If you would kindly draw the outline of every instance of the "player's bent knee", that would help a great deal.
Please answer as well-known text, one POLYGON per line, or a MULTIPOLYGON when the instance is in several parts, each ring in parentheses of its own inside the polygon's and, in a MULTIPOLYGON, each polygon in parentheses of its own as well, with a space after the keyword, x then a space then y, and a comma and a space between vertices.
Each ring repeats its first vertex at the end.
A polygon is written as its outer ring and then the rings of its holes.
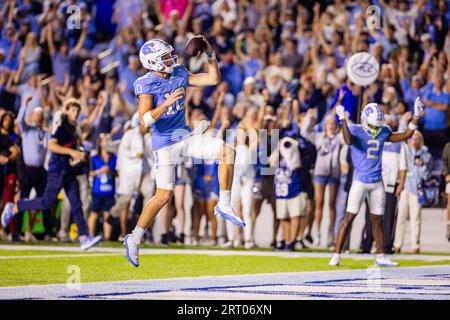
POLYGON ((160 204, 163 205, 164 205, 169 202, 172 197, 173 193, 173 191, 171 190, 158 189, 156 193, 155 192, 155 197, 160 204))

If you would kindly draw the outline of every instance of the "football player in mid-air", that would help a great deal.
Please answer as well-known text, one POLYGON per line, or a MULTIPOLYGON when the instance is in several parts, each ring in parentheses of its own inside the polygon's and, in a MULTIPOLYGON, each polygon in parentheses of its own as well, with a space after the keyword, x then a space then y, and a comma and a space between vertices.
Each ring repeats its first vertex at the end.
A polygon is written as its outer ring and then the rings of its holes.
POLYGON ((375 265, 380 266, 397 266, 398 264, 385 257, 381 221, 385 206, 385 194, 382 179, 382 149, 385 141, 397 142, 409 139, 417 128, 418 122, 423 109, 423 104, 419 97, 415 101, 413 118, 405 132, 393 133, 390 128, 384 125, 384 112, 380 105, 373 103, 366 105, 362 112, 360 125, 353 124, 348 125, 345 118, 345 109, 341 105, 336 107, 336 112, 341 122, 345 142, 350 145, 351 158, 354 168, 353 181, 349 192, 347 209, 344 219, 340 225, 337 237, 336 250, 329 264, 336 267, 340 262, 340 255, 351 225, 367 196, 374 238, 376 243, 376 256, 375 265))
POLYGON ((135 81, 134 87, 138 102, 139 119, 142 130, 152 129, 152 145, 154 152, 156 167, 156 183, 157 187, 154 197, 145 204, 136 226, 132 233, 127 235, 124 240, 127 260, 136 268, 139 264, 139 247, 144 233, 158 212, 171 198, 174 190, 175 172, 175 165, 184 157, 189 157, 208 160, 219 160, 218 176, 220 187, 219 200, 217 205, 214 209, 215 213, 241 227, 245 226, 244 222, 236 215, 230 203, 230 198, 234 166, 233 167, 235 153, 233 147, 225 144, 223 140, 202 134, 210 124, 206 121, 199 126, 199 130, 192 131, 186 123, 185 106, 186 91, 188 86, 205 87, 218 84, 221 78, 214 52, 208 41, 202 36, 198 36, 205 42, 207 59, 207 73, 192 74, 182 65, 177 63, 177 56, 172 55, 173 47, 161 39, 154 39, 146 42, 140 49, 140 61, 149 72, 135 81))

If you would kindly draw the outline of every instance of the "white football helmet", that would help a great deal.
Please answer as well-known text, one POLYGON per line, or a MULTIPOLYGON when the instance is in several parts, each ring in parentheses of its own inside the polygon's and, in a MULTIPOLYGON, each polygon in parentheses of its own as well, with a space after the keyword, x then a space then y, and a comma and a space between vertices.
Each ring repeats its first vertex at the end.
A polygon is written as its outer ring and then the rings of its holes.
POLYGON ((159 39, 152 39, 143 44, 140 50, 139 57, 142 64, 145 68, 154 71, 162 72, 167 73, 172 73, 174 67, 177 63, 177 56, 171 53, 175 50, 171 45, 164 41, 159 39), (170 57, 163 59, 163 58, 164 55, 168 55, 170 57))
POLYGON ((378 128, 382 126, 384 123, 384 112, 381 106, 376 103, 370 103, 365 106, 361 115, 361 123, 366 126, 369 124, 378 128))

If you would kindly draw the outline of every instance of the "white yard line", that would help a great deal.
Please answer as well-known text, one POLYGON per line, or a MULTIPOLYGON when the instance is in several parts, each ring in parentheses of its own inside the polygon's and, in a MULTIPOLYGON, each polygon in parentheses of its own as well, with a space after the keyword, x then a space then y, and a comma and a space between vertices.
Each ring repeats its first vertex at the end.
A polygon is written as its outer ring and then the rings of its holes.
MULTIPOLYGON (((292 258, 305 258, 309 257, 320 258, 330 258, 333 253, 313 252, 291 252, 269 251, 253 251, 231 250, 205 250, 183 249, 152 249, 144 248, 140 250, 140 254, 145 255, 170 254, 185 254, 223 256, 266 256, 292 258)), ((0 250, 19 250, 42 251, 54 251, 77 252, 82 252, 80 248, 76 247, 50 246, 46 246, 34 245, 30 246, 24 245, 0 245, 0 250)), ((415 255, 403 255, 392 255, 392 259, 397 260, 414 260, 437 261, 450 260, 450 255, 425 255, 421 254, 415 255)), ((90 249, 90 252, 126 254, 124 248, 115 248, 97 247, 90 249)), ((374 259, 375 255, 371 254, 343 254, 342 259, 350 259, 361 260, 374 259)))

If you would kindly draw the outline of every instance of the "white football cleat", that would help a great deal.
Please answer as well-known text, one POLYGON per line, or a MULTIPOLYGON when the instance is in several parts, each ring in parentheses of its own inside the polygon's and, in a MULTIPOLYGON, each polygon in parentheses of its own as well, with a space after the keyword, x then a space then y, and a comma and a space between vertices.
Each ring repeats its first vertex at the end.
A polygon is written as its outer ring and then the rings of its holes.
POLYGON ((221 216, 226 219, 230 221, 234 224, 242 228, 246 226, 244 222, 240 217, 236 216, 234 211, 232 207, 230 206, 224 206, 220 204, 220 201, 215 207, 214 209, 215 215, 221 216))
POLYGON ((329 263, 329 266, 339 266, 340 262, 340 254, 336 253, 334 254, 333 254, 332 258, 329 263))
POLYGON ((124 240, 124 244, 126 248, 126 257, 130 264, 134 266, 134 267, 138 267, 139 265, 139 244, 135 243, 131 234, 129 234, 125 236, 124 240))
POLYGON ((375 265, 378 266, 390 267, 394 267, 399 265, 399 263, 393 261, 388 258, 383 254, 381 255, 377 255, 375 261, 375 265))

